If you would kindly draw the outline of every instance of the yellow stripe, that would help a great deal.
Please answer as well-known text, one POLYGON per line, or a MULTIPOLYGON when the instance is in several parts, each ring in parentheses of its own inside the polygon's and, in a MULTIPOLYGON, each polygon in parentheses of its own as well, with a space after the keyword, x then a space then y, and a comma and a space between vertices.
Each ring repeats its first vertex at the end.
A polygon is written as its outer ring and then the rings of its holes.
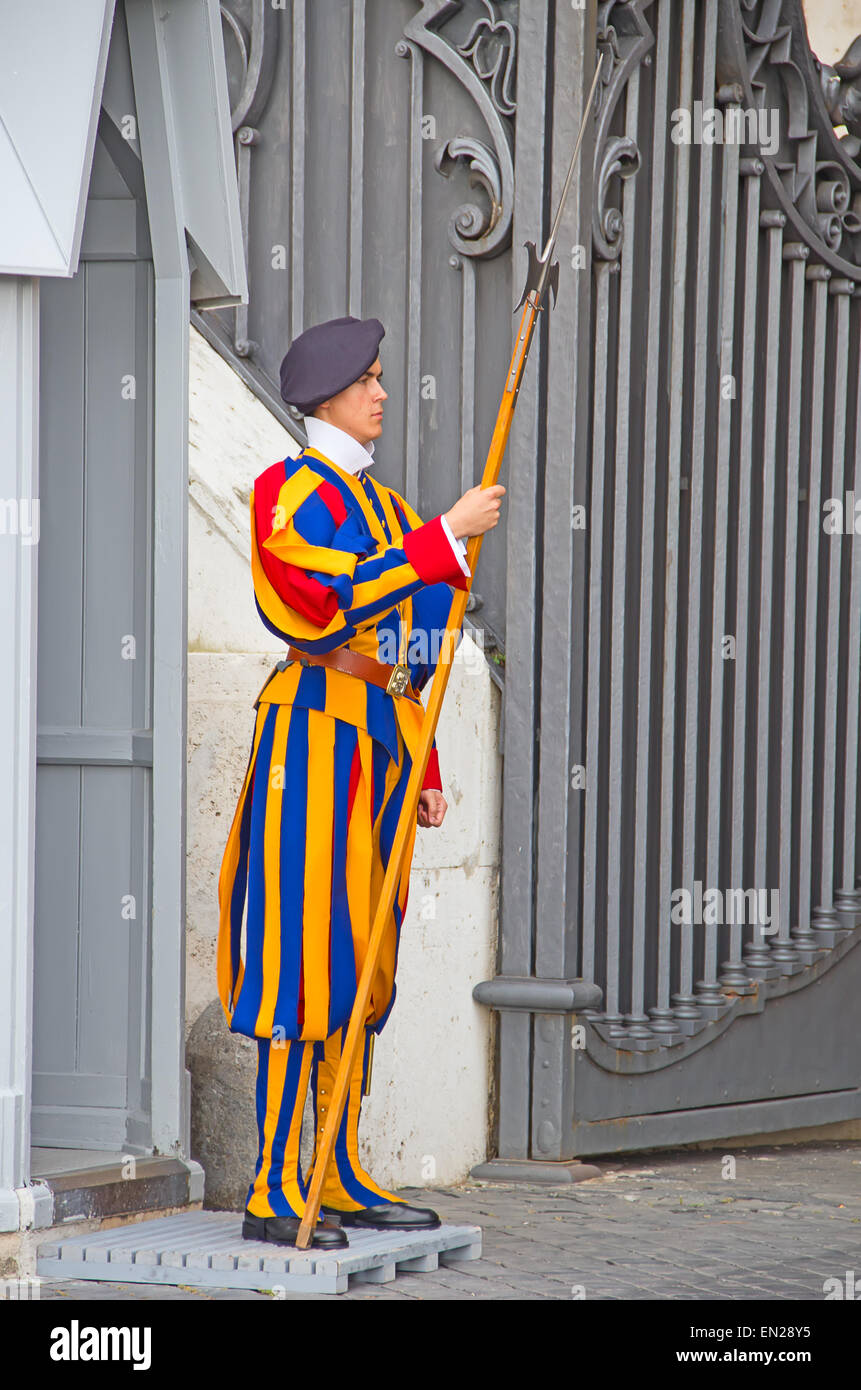
MULTIPOLYGON (((400 774, 400 765, 403 759, 403 739, 399 736, 399 760, 388 759, 383 800, 373 828, 373 847, 370 904, 370 918, 372 927, 382 890, 385 872, 382 862, 380 842, 383 816, 400 774)), ((369 1018, 375 1020, 381 1017, 391 997, 395 971, 396 927, 393 910, 389 914, 378 966, 372 991, 369 1018)), ((360 948, 357 942, 357 971, 362 970, 368 942, 362 942, 360 948)))
MULTIPOLYGON (((375 579, 354 584, 352 601, 350 606, 352 610, 358 610, 370 603, 377 604, 401 588, 416 583, 420 577, 407 560, 395 567, 384 571, 375 579)), ((371 621, 376 624, 384 614, 377 611, 370 619, 363 619, 359 621, 371 621)), ((395 607, 395 600, 392 598, 390 606, 395 607)))
MULTIPOLYGON (((406 660, 410 662, 410 641, 412 634, 413 602, 413 596, 409 595, 399 606, 400 620, 405 630, 406 638, 405 644, 406 660)), ((427 635, 432 639, 432 633, 427 635)))
POLYGON ((330 717, 339 719, 351 725, 363 728, 367 728, 367 683, 358 677, 324 667, 326 686, 325 713, 330 717))
POLYGON ((276 711, 274 735, 267 784, 264 830, 264 919, 262 957, 262 995, 254 1032, 259 1037, 271 1037, 278 992, 281 960, 281 819, 283 803, 286 748, 292 706, 283 706, 276 711))
POLYGON ((261 703, 281 705, 293 703, 298 685, 303 669, 299 663, 295 662, 282 671, 277 671, 272 677, 265 688, 262 698, 261 703))
POLYGON ((373 871, 373 835, 371 821, 372 810, 371 795, 374 739, 366 732, 360 729, 357 733, 360 764, 360 772, 354 800, 347 842, 346 874, 348 902, 357 968, 357 980, 366 954, 371 928, 371 886, 373 871))
MULTIPOLYGON (((346 1109, 346 1147, 349 1167, 353 1176, 381 1200, 403 1200, 377 1185, 360 1163, 358 1148, 358 1130, 362 1100, 362 1078, 364 1048, 359 1053, 351 1076, 346 1109)), ((327 1170, 323 1192, 323 1204, 341 1211, 354 1211, 363 1209, 364 1204, 357 1201, 347 1193, 337 1161, 333 1161, 327 1170)), ((324 1062, 318 1066, 318 1089, 331 1096, 341 1055, 345 1030, 340 1028, 324 1044, 324 1062)), ((315 1135, 315 1162, 316 1158, 316 1144, 320 1134, 315 1135)))
POLYGON ((374 627, 369 626, 363 629, 358 630, 356 634, 350 638, 348 643, 344 644, 345 648, 379 660, 379 641, 374 627))
POLYGON ((411 529, 416 529, 422 526, 424 523, 418 514, 403 497, 392 489, 385 488, 390 497, 394 497, 403 509, 411 529))
POLYGON ((251 754, 229 833, 221 865, 218 884, 219 922, 217 949, 217 991, 229 1023, 232 1019, 233 1009, 231 994, 238 995, 243 969, 241 962, 237 979, 233 979, 230 916, 230 906, 240 853, 240 826, 245 799, 254 773, 255 764, 266 716, 266 710, 262 708, 257 711, 251 754))
POLYGON ((324 638, 341 631, 346 627, 343 611, 338 609, 327 626, 323 627, 311 622, 284 602, 270 583, 263 570, 258 551, 254 515, 254 495, 252 490, 250 505, 251 515, 251 563, 253 583, 256 596, 266 617, 278 630, 299 641, 324 638))
POLYGON ((303 1052, 296 1098, 291 1117, 285 1148, 285 1157, 282 1175, 282 1189, 289 1204, 298 1216, 304 1214, 305 1202, 298 1185, 297 1177, 298 1173, 302 1125, 305 1101, 313 1057, 313 1044, 292 1042, 289 1047, 303 1046, 303 1052))
POLYGON ((290 1116, 287 1134, 284 1140, 281 1190, 290 1208, 300 1217, 304 1212, 304 1201, 298 1183, 301 1130, 304 1107, 313 1055, 313 1045, 292 1042, 285 1045, 272 1045, 269 1049, 269 1068, 267 1078, 267 1093, 262 1162, 248 1204, 248 1210, 255 1215, 267 1217, 275 1214, 269 1198, 269 1188, 273 1149, 283 1105, 286 1074, 292 1048, 299 1047, 303 1049, 299 1080, 290 1116))
POLYGON ((272 520, 272 530, 276 531, 285 525, 286 520, 294 515, 301 505, 316 489, 323 480, 321 476, 303 463, 280 487, 275 510, 272 520))
POLYGON ((327 574, 352 576, 358 559, 357 553, 312 545, 303 538, 293 519, 289 519, 283 529, 274 533, 263 542, 263 546, 284 562, 302 567, 303 569, 321 571, 327 574))
POLYGON ((277 1129, 289 1053, 289 1047, 269 1047, 266 1107, 264 1123, 264 1140, 260 1170, 256 1177, 247 1209, 257 1216, 270 1216, 274 1214, 268 1199, 268 1180, 272 1159, 272 1150, 277 1129))
POLYGON ((325 462, 341 479, 346 485, 358 504, 365 519, 369 530, 374 537, 385 546, 389 543, 383 527, 364 489, 356 476, 349 473, 319 452, 309 448, 304 453, 325 462))
MULTIPOLYGON (((358 728, 367 729, 367 683, 360 678, 347 673, 324 667, 326 684, 325 713, 330 716, 339 718, 358 728)), ((295 700, 303 668, 298 661, 273 675, 265 689, 264 702, 277 705, 290 704, 295 700)), ((354 644, 344 644, 344 649, 355 650, 354 644)))
MULTIPOLYGON (((313 1043, 305 1043, 301 1067, 299 1085, 297 1095, 297 1102, 294 1108, 288 1138, 288 1148, 291 1153, 299 1153, 305 1101, 313 1058, 313 1043)), ((299 1046, 303 1044, 293 1042, 291 1046, 299 1046)))
POLYGON ((422 728, 426 715, 425 709, 422 703, 404 698, 396 700, 395 705, 398 727, 407 747, 411 760, 415 762, 422 728))
POLYGON ((385 515, 392 537, 392 542, 397 545, 403 538, 403 531, 399 524, 388 489, 383 484, 375 484, 375 489, 385 515))
POLYGON ((308 782, 303 934, 305 1016, 302 1038, 318 1039, 325 1037, 328 1030, 330 922, 331 911, 335 725, 331 719, 315 710, 308 710, 308 782))

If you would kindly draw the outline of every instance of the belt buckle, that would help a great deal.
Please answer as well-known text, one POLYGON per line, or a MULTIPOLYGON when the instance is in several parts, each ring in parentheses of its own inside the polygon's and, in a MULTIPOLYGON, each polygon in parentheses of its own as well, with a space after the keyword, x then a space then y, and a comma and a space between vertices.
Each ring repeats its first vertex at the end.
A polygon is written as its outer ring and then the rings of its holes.
POLYGON ((397 663, 392 670, 386 686, 386 693, 397 696, 401 696, 406 693, 409 684, 410 676, 408 666, 397 663))

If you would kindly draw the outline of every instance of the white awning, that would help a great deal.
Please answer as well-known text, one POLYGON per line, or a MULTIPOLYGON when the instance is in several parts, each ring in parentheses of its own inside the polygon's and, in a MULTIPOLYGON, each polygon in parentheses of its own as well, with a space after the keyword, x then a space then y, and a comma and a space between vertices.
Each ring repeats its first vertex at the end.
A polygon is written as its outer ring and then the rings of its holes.
MULTIPOLYGON (((142 163, 148 198, 167 180, 191 256, 191 301, 199 308, 248 303, 248 296, 220 14, 218 0, 173 0, 168 8, 154 0, 127 0, 138 15, 148 10, 158 40, 134 64, 122 5, 115 10, 115 0, 0 0, 0 274, 73 276, 77 270, 100 108, 121 132, 129 148, 142 163), (152 107, 158 108, 150 127, 166 135, 142 146, 139 136, 152 107)), ((150 224, 169 210, 165 206, 149 206, 150 224)))
POLYGON ((77 264, 111 30, 115 0, 40 0, 24 5, 18 0, 0 0, 0 187, 3 207, 0 219, 0 272, 19 275, 73 275, 77 264))

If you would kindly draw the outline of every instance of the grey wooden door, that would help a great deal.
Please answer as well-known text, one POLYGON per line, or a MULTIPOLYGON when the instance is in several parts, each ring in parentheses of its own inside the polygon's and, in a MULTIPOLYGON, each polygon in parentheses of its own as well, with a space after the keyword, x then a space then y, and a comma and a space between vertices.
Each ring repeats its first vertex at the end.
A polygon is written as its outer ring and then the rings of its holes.
POLYGON ((140 1150, 149 1147, 149 1010, 151 884, 152 530, 151 408, 153 272, 142 186, 136 186, 135 159, 122 160, 127 184, 99 138, 94 159, 79 271, 72 279, 42 280, 40 323, 41 390, 36 891, 34 989, 33 1144, 53 1146, 140 1150))

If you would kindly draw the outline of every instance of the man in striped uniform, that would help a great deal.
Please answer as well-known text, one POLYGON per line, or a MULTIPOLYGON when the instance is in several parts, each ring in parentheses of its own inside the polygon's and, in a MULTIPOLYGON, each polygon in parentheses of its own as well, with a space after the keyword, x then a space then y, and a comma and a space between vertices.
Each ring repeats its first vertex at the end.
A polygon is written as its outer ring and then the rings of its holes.
MULTIPOLYGON (((424 523, 401 495, 372 477, 373 441, 381 432, 384 399, 378 349, 385 330, 379 320, 345 317, 310 328, 292 344, 281 367, 281 396, 304 413, 309 444, 300 456, 273 464, 257 478, 251 496, 252 577, 259 616, 272 634, 291 645, 260 693, 248 766, 225 851, 219 881, 218 991, 231 1030, 258 1039, 257 1111, 260 1151, 242 1231, 249 1238, 294 1244, 308 1189, 299 1160, 302 1114, 309 1081, 314 1095, 315 1138, 319 1140, 425 713, 418 694, 433 675, 455 588, 465 588, 470 575, 463 538, 497 525, 503 487, 471 488, 447 513, 424 523)), ((407 901, 416 827, 441 826, 446 810, 434 741, 395 896, 366 1022, 364 1050, 353 1076, 313 1242, 318 1246, 346 1245, 344 1226, 414 1229, 438 1226, 436 1212, 411 1206, 373 1181, 358 1160, 358 1127, 373 1035, 383 1028, 394 1001, 398 941, 407 901)))

